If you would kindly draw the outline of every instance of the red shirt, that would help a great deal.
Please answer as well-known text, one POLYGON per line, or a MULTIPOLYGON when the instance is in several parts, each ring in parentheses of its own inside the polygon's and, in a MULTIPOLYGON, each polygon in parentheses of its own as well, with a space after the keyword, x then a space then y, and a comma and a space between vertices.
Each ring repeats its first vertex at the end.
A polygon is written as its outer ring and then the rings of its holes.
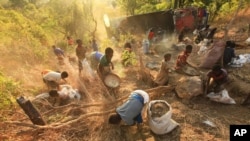
POLYGON ((148 39, 151 40, 152 40, 154 36, 154 32, 149 32, 148 39))
POLYGON ((182 53, 178 55, 176 62, 176 66, 175 69, 179 69, 183 66, 187 64, 187 59, 189 55, 190 54, 185 51, 183 52, 182 53))

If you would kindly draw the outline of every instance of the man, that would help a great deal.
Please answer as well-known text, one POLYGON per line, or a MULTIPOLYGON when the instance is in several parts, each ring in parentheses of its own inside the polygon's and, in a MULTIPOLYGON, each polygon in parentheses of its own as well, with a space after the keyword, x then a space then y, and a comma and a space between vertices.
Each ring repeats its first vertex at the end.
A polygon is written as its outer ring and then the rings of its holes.
POLYGON ((112 124, 118 124, 122 121, 124 121, 126 125, 134 125, 136 124, 140 126, 143 121, 141 113, 145 104, 149 102, 149 97, 148 93, 142 90, 136 90, 132 92, 127 101, 116 109, 116 113, 111 115, 109 118, 109 123, 112 124))
POLYGON ((55 89, 49 91, 49 93, 43 93, 36 96, 33 100, 33 101, 39 99, 46 99, 54 106, 59 106, 67 104, 72 101, 79 101, 81 98, 81 96, 78 90, 77 89, 73 89, 71 85, 60 85, 59 88, 59 90, 55 90, 55 89))
POLYGON ((96 39, 93 39, 91 43, 93 44, 91 44, 93 51, 99 52, 98 51, 98 46, 96 42, 96 39))
POLYGON ((68 46, 72 46, 74 44, 74 40, 69 36, 67 36, 67 42, 68 46))
POLYGON ((228 75, 226 70, 221 68, 221 66, 219 65, 214 65, 212 69, 212 70, 207 73, 207 79, 205 89, 205 93, 206 95, 208 91, 214 91, 216 93, 220 91, 224 88, 224 83, 225 85, 227 81, 228 83, 228 75), (212 78, 212 82, 211 80, 212 78))
POLYGON ((223 56, 223 65, 226 66, 231 62, 232 58, 236 57, 234 47, 235 49, 235 43, 231 41, 226 41, 226 45, 223 56))
POLYGON ((84 48, 82 44, 82 40, 78 39, 77 41, 76 39, 77 46, 76 51, 76 55, 78 59, 79 74, 80 76, 81 74, 81 70, 82 72, 83 68, 82 62, 85 58, 86 49, 84 48))
POLYGON ((184 42, 184 27, 180 32, 178 36, 178 43, 183 42, 184 42))
POLYGON ((45 70, 47 71, 43 71, 42 74, 43 79, 44 83, 48 86, 48 90, 49 89, 59 88, 59 84, 62 84, 68 82, 64 79, 68 77, 68 73, 65 71, 64 71, 61 73, 53 71, 51 71, 45 70))
POLYGON ((154 29, 150 29, 149 33, 148 34, 148 39, 150 44, 150 48, 152 48, 152 45, 154 41, 155 34, 153 30, 154 29))
POLYGON ((52 46, 54 54, 56 55, 59 62, 59 64, 63 65, 64 63, 64 56, 65 58, 64 52, 61 48, 57 47, 54 45, 52 46))
POLYGON ((55 106, 59 106, 67 104, 71 101, 69 100, 80 100, 81 96, 78 91, 77 89, 73 89, 70 85, 60 85, 59 89, 61 90, 50 90, 49 92, 49 96, 54 99, 53 105, 55 106))
POLYGON ((192 51, 192 47, 193 49, 192 45, 187 45, 185 49, 185 51, 184 51, 178 55, 176 62, 175 70, 178 71, 182 71, 182 70, 186 65, 190 65, 190 66, 192 65, 188 64, 187 60, 192 51))
POLYGON ((150 42, 151 44, 153 41, 153 37, 154 39, 155 34, 153 30, 154 29, 150 29, 149 33, 148 34, 148 39, 150 42))
POLYGON ((65 54, 64 56, 64 51, 60 48, 55 46, 54 44, 52 47, 55 55, 58 57, 59 56, 63 56, 64 58, 65 54))
POLYGON ((112 64, 111 60, 113 56, 113 52, 114 52, 112 48, 109 47, 105 49, 105 55, 103 55, 99 63, 98 68, 98 72, 100 76, 101 79, 103 80, 105 76, 111 72, 111 68, 112 70, 114 69, 113 62, 112 64))
POLYGON ((103 53, 96 51, 94 52, 93 52, 89 55, 87 57, 89 61, 90 59, 91 68, 94 70, 96 70, 99 63, 103 55, 103 53))

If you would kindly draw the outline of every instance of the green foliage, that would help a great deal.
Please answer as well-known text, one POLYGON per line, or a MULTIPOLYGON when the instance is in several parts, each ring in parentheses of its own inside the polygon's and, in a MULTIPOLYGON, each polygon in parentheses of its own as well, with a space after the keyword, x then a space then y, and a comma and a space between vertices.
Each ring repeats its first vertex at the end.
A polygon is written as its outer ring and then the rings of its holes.
POLYGON ((144 4, 146 5, 140 6, 142 7, 134 12, 137 14, 142 14, 152 12, 158 11, 157 10, 155 5, 148 4, 144 4))
POLYGON ((6 109, 12 106, 15 102, 15 96, 17 96, 20 92, 19 87, 20 89, 20 85, 19 82, 16 82, 10 78, 6 77, 1 71, 0 73, 0 109, 6 109))
POLYGON ((163 1, 165 2, 160 3, 156 5, 156 9, 159 11, 163 11, 164 10, 172 8, 171 7, 171 3, 169 2, 163 1))
POLYGON ((25 0, 9 0, 12 6, 14 7, 21 8, 25 6, 28 2, 25 0))
MULTIPOLYGON (((146 0, 148 1, 142 0, 118 0, 118 3, 127 14, 128 15, 132 15, 146 13, 157 11, 158 11, 162 10, 162 6, 158 7, 159 8, 161 9, 157 9, 157 5, 162 3, 166 3, 165 2, 161 2, 158 0, 146 0)), ((164 8, 166 8, 165 6, 164 8)))

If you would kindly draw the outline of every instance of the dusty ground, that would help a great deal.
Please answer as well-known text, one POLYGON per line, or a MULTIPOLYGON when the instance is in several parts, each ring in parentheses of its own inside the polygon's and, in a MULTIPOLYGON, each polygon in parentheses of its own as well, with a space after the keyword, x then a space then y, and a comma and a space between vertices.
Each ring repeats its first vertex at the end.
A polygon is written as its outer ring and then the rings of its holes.
MULTIPOLYGON (((188 100, 178 98, 175 91, 164 93, 160 93, 156 96, 150 98, 153 99, 162 99, 167 101, 172 106, 173 110, 172 119, 181 125, 168 134, 159 136, 152 133, 148 127, 146 118, 145 118, 143 130, 139 133, 135 127, 122 127, 107 124, 108 114, 102 114, 98 116, 89 116, 69 125, 59 129, 36 129, 28 127, 11 124, 0 123, 0 140, 13 141, 94 141, 134 141, 138 140, 157 141, 206 141, 225 141, 229 140, 229 125, 236 124, 250 124, 250 112, 248 106, 242 106, 241 103, 250 91, 249 85, 250 81, 250 76, 249 72, 250 64, 246 64, 241 68, 228 68, 230 78, 234 81, 227 87, 229 91, 229 95, 236 101, 236 105, 229 105, 218 103, 211 101, 203 95, 198 96, 188 100), (212 127, 203 123, 206 119, 214 123, 217 127, 212 127)), ((69 115, 72 117, 77 118, 87 113, 101 112, 113 109, 121 104, 121 102, 107 106, 93 106, 94 103, 111 103, 116 100, 127 95, 134 89, 146 89, 151 88, 138 79, 138 67, 130 68, 123 68, 120 63, 119 59, 120 53, 120 49, 116 50, 114 60, 115 68, 114 72, 118 74, 121 78, 121 86, 116 93, 108 93, 98 80, 94 80, 78 79, 78 75, 76 69, 78 67, 66 66, 58 69, 66 69, 71 72, 70 83, 76 87, 78 86, 84 92, 82 100, 80 104, 92 104, 92 106, 88 106, 78 109, 68 112, 69 108, 50 113, 50 117, 44 113, 50 109, 42 106, 38 109, 43 113, 44 117, 49 124, 56 122, 64 120, 65 115, 69 115)), ((4 121, 19 121, 25 123, 31 123, 18 105, 11 111, 5 110, 0 113, 4 116, 4 121)), ((39 86, 43 91, 43 85, 40 81, 40 77, 35 77, 44 66, 36 65, 36 70, 30 71, 31 76, 24 78, 28 81, 24 86, 30 87, 39 86)), ((154 55, 143 55, 143 62, 154 61, 158 62, 162 60, 163 52, 159 52, 154 55)), ((172 59, 171 64, 174 65, 177 54, 181 51, 170 48, 170 43, 162 50, 172 52, 172 59)), ((21 79, 24 74, 25 69, 21 67, 15 73, 9 72, 8 74, 21 79), (21 75, 16 74, 18 71, 21 75)), ((250 48, 246 46, 236 48, 236 54, 250 53, 250 48)), ((194 53, 190 59, 195 59, 199 58, 194 53)), ((9 64, 3 70, 15 67, 9 64)), ((151 72, 154 76, 157 71, 153 70, 151 72)), ((238 23, 233 29, 239 29, 238 23)), ((0 65, 5 66, 2 60, 0 65)), ((138 53, 142 50, 139 46, 138 53)), ((24 95, 31 96, 28 92, 24 95)), ((222 37, 218 33, 216 37, 222 37)), ((201 70, 205 73, 209 70, 201 70)), ((243 41, 238 43, 244 45, 243 41)), ((243 37, 247 37, 245 32, 243 37)), ((243 23, 246 24, 245 20, 243 23)))

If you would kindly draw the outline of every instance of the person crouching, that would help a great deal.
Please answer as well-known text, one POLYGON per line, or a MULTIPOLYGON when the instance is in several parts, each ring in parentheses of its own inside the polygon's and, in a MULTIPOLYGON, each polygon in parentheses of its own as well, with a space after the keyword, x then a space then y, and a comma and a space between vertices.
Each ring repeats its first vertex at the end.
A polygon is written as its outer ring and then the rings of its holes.
POLYGON ((138 127, 142 125, 143 121, 141 113, 145 104, 149 102, 149 97, 148 93, 142 90, 136 90, 132 92, 127 101, 116 109, 116 113, 112 114, 109 118, 109 123, 112 124, 120 124, 122 120, 125 124, 126 125, 133 125, 137 124, 138 127))

